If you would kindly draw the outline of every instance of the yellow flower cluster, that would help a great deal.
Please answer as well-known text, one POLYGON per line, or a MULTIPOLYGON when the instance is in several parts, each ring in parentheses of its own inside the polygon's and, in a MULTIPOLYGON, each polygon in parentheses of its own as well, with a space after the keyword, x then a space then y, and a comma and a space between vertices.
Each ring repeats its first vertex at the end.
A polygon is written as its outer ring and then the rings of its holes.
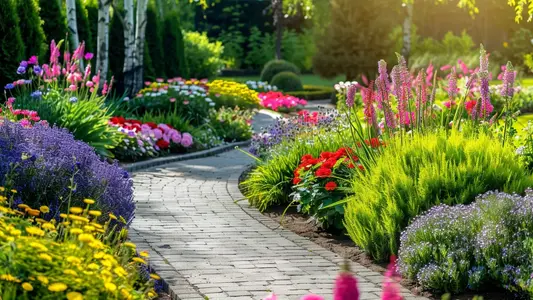
POLYGON ((61 214, 61 222, 56 222, 53 218, 50 222, 40 218, 40 213, 44 214, 50 210, 45 205, 36 210, 24 204, 18 205, 19 210, 10 209, 9 200, 3 193, 4 189, 0 189, 0 246, 1 250, 0 261, 0 294, 3 300, 22 299, 65 299, 72 300, 95 299, 153 299, 156 295, 153 286, 154 280, 159 277, 155 274, 149 279, 142 279, 139 270, 140 264, 146 264, 147 252, 141 252, 139 257, 135 255, 136 244, 124 241, 127 237, 127 229, 115 230, 112 216, 104 223, 99 223, 97 219, 99 211, 90 210, 90 206, 95 202, 91 199, 84 199, 86 207, 70 207, 69 214, 61 214))
POLYGON ((227 97, 236 98, 232 101, 236 103, 242 102, 246 105, 255 105, 259 104, 259 99, 258 94, 256 91, 249 89, 247 85, 240 83, 232 81, 220 80, 215 80, 215 81, 208 83, 210 97, 227 97))

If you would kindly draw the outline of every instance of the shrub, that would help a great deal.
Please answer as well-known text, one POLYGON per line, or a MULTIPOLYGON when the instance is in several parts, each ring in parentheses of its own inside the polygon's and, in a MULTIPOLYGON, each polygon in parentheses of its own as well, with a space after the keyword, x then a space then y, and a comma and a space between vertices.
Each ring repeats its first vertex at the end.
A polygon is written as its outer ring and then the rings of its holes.
POLYGON ((377 159, 375 165, 371 165, 369 171, 353 182, 353 196, 349 198, 345 213, 345 225, 352 240, 370 254, 375 260, 385 260, 392 254, 397 252, 399 236, 402 229, 406 227, 411 219, 434 206, 443 203, 450 205, 467 204, 473 201, 478 194, 495 189, 510 192, 523 192, 526 187, 533 185, 533 178, 518 159, 510 146, 502 147, 501 143, 485 135, 471 136, 454 132, 448 136, 440 133, 435 133, 392 140, 377 159))
POLYGON ((62 6, 62 2, 58 1, 39 0, 40 16, 43 21, 43 29, 48 42, 54 40, 58 42, 59 41, 67 38, 67 20, 65 15, 65 11, 62 6))
POLYGON ((43 51, 44 47, 46 47, 45 42, 45 36, 42 27, 42 22, 39 16, 39 8, 36 0, 16 0, 18 16, 20 21, 19 25, 21 37, 26 41, 25 46, 24 58, 29 58, 34 55, 40 57, 43 51))
POLYGON ((299 77, 295 73, 286 71, 285 72, 281 72, 275 75, 272 79, 270 83, 275 86, 277 87, 284 92, 299 91, 303 90, 303 86, 301 81, 299 77))
POLYGON ((261 68, 271 60, 274 56, 274 42, 271 34, 266 34, 264 37, 262 32, 255 26, 250 29, 250 34, 248 42, 248 50, 246 55, 245 62, 248 66, 255 70, 259 70, 261 68))
POLYGON ((268 82, 272 84, 271 82, 274 76, 278 74, 279 73, 286 71, 298 74, 300 73, 299 69, 293 64, 284 60, 270 60, 264 67, 261 73, 260 80, 268 82))
MULTIPOLYGON (((66 214, 60 223, 44 221, 48 218, 48 207, 44 206, 34 208, 20 205, 20 210, 9 209, 8 205, 12 194, 2 189, 0 196, 0 236, 0 246, 3 250, 0 256, 0 271, 2 278, 0 282, 0 295, 4 300, 25 299, 106 299, 115 298, 119 289, 122 296, 134 299, 151 299, 155 297, 154 280, 144 274, 147 252, 141 252, 142 258, 136 256, 135 244, 125 241, 127 231, 112 231, 109 222, 99 222, 96 216, 102 212, 93 209, 92 199, 88 199, 79 207, 72 207, 72 212, 66 220, 66 214)), ((22 195, 26 197, 34 195, 22 195)))
POLYGON ((214 76, 223 68, 224 63, 221 57, 224 48, 221 42, 210 43, 206 33, 190 32, 185 32, 184 39, 185 59, 186 59, 190 77, 201 78, 209 78, 214 76))
POLYGON ((252 130, 251 123, 253 115, 253 112, 246 110, 241 110, 238 106, 234 108, 227 108, 223 107, 217 110, 211 110, 209 126, 213 129, 217 136, 228 142, 242 141, 249 140, 252 136, 252 130))
MULTIPOLYGON (((149 50, 153 68, 155 73, 155 77, 164 78, 166 67, 171 64, 173 68, 175 68, 180 65, 172 61, 165 60, 164 51, 174 51, 174 57, 176 54, 176 48, 171 49, 167 49, 168 45, 163 46, 162 32, 164 24, 164 21, 160 21, 156 10, 156 6, 154 2, 149 2, 148 4, 146 22, 146 43, 149 50)), ((176 71, 168 76, 178 75, 176 71)), ((173 28, 174 31, 180 29, 173 28)))
POLYGON ((309 101, 318 100, 327 100, 331 99, 332 95, 334 95, 335 91, 332 87, 318 86, 308 85, 304 85, 302 91, 293 91, 285 93, 291 95, 298 98, 304 99, 309 101))
POLYGON ((82 0, 76 0, 76 16, 78 33, 80 42, 83 41, 85 42, 85 46, 86 52, 96 53, 93 42, 93 38, 89 21, 88 16, 88 12, 85 5, 82 0))
POLYGON ((16 197, 17 203, 22 203, 34 207, 38 207, 42 205, 50 206, 50 216, 57 218, 60 212, 66 212, 68 204, 66 199, 70 199, 70 206, 83 206, 83 199, 88 198, 96 200, 96 207, 102 210, 104 214, 113 213, 118 216, 122 216, 128 223, 133 219, 135 206, 133 198, 132 182, 127 173, 116 164, 110 164, 100 160, 92 148, 83 142, 74 140, 73 136, 64 129, 52 128, 39 124, 31 128, 24 128, 20 125, 6 121, 0 125, 0 185, 22 191, 16 197))
POLYGON ((5 0, 0 5, 0 34, 3 38, 0 42, 0 85, 2 86, 7 83, 14 80, 16 77, 16 71, 19 63, 23 58, 25 52, 25 48, 21 37, 21 33, 19 27, 19 21, 15 5, 13 0, 5 0))
POLYGON ((476 290, 486 286, 496 284, 507 289, 532 294, 533 288, 530 277, 533 270, 533 263, 531 256, 533 252, 531 234, 533 230, 533 193, 523 197, 502 193, 490 192, 481 196, 472 205, 451 207, 446 205, 437 206, 415 219, 411 225, 402 233, 398 267, 404 276, 417 281, 425 288, 438 291, 460 292, 469 289, 476 290))

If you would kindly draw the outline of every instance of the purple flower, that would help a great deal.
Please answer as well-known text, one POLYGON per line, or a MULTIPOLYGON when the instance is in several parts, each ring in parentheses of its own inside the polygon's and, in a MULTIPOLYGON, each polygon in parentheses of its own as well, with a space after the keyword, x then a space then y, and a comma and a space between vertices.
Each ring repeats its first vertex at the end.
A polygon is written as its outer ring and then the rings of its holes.
POLYGON ((455 67, 453 67, 449 76, 448 84, 448 88, 447 91, 449 96, 449 100, 452 101, 456 98, 459 91, 458 87, 457 86, 457 78, 456 71, 455 67))
POLYGON ((26 61, 21 61, 20 66, 21 67, 27 68, 28 64, 28 62, 26 61))
POLYGON ((93 57, 94 56, 93 53, 87 52, 84 57, 86 60, 91 60, 93 57))
POLYGON ((37 90, 33 92, 32 91, 31 96, 33 98, 40 99, 42 96, 42 92, 38 90, 37 90))
POLYGON ((502 86, 501 93, 502 96, 512 98, 514 95, 514 82, 516 77, 516 73, 511 62, 508 62, 504 73, 502 86))
POLYGON ((357 89, 357 85, 353 84, 349 86, 346 93, 346 105, 350 108, 352 108, 354 105, 355 101, 355 97, 357 89))
POLYGON ((22 66, 19 66, 17 69, 17 74, 24 74, 26 72, 26 68, 22 66))
POLYGON ((76 97, 72 97, 68 100, 72 103, 76 103, 78 100, 78 98, 76 97))
POLYGON ((4 89, 9 90, 13 89, 15 86, 13 83, 9 83, 5 85, 4 89))
POLYGON ((35 65, 33 69, 33 72, 37 75, 39 76, 42 75, 42 69, 39 65, 35 65))

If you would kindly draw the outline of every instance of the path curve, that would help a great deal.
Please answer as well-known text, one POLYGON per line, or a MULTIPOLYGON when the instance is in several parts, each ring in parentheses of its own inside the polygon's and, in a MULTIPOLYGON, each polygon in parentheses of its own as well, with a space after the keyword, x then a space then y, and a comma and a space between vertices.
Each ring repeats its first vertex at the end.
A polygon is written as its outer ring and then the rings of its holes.
MULTIPOLYGON (((150 260, 158 274, 163 277, 177 297, 184 300, 210 299, 214 300, 261 299, 273 291, 282 299, 295 300, 308 293, 317 293, 331 299, 333 283, 342 262, 342 258, 310 241, 278 226, 279 225, 250 206, 238 189, 238 177, 253 160, 235 149, 215 156, 178 162, 133 173, 137 206, 136 217, 131 227, 130 237, 138 246, 139 250, 148 250, 151 254, 150 260)), ((363 299, 380 299, 383 276, 356 263, 352 263, 352 269, 357 275, 363 299)), ((271 122, 273 115, 259 113, 254 122, 262 126, 271 122)), ((410 295, 407 290, 403 290, 407 299, 424 299, 410 295)))

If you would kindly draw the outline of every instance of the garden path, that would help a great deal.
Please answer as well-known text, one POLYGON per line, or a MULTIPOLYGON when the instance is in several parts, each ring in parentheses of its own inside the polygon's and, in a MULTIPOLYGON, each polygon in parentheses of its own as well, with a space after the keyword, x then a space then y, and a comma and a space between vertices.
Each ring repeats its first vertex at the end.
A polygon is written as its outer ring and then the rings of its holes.
MULTIPOLYGON (((233 150, 215 156, 178 162, 133 173, 137 204, 136 218, 131 226, 130 237, 138 246, 139 250, 149 250, 151 255, 150 261, 160 276, 164 278, 178 298, 185 300, 208 299, 216 300, 233 299, 261 299, 273 291, 282 299, 298 299, 309 292, 320 294, 331 300, 334 279, 338 273, 342 258, 304 238, 282 228, 278 224, 248 205, 238 188, 239 176, 253 160, 237 150, 233 150)), ((363 299, 380 299, 383 276, 356 263, 352 263, 352 269, 357 275, 363 299)), ((256 129, 269 123, 275 118, 273 114, 259 113, 254 121, 256 129)), ((407 299, 418 299, 404 290, 407 299)))

